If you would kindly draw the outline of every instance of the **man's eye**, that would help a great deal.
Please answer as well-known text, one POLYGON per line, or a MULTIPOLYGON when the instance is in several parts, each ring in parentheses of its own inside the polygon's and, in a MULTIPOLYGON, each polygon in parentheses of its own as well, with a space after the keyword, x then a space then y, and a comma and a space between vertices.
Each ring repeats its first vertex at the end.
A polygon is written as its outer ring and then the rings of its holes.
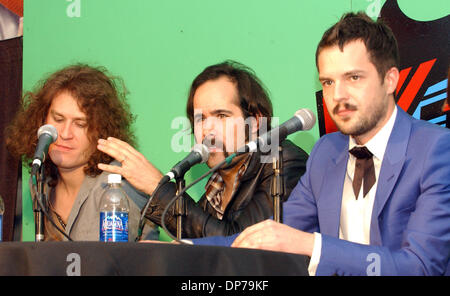
POLYGON ((228 116, 225 114, 219 114, 216 116, 220 119, 226 118, 228 116))
POLYGON ((332 81, 328 80, 324 80, 323 82, 322 80, 322 85, 324 86, 328 86, 332 85, 332 81))
POLYGON ((356 81, 360 79, 360 76, 356 75, 353 75, 350 77, 352 81, 356 81))
POLYGON ((73 126, 74 125, 77 127, 82 128, 86 128, 87 126, 87 122, 83 120, 74 120, 73 122, 73 126))

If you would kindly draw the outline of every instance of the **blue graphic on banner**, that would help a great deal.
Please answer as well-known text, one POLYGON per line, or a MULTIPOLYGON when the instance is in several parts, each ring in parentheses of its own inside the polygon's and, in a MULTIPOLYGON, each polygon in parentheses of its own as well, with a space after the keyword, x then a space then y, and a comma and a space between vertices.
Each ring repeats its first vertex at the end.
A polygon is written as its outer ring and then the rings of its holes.
MULTIPOLYGON (((447 94, 448 93, 444 92, 443 93, 436 95, 421 101, 418 105, 415 111, 412 116, 415 118, 420 119, 421 112, 422 108, 428 105, 432 104, 436 102, 445 100, 447 98, 447 94)), ((431 95, 438 92, 446 89, 447 87, 448 79, 439 82, 429 87, 424 95, 424 97, 431 95)), ((434 123, 444 122, 446 119, 447 114, 446 116, 444 113, 444 115, 428 120, 429 122, 434 123)), ((441 125, 445 128, 445 123, 441 125)))

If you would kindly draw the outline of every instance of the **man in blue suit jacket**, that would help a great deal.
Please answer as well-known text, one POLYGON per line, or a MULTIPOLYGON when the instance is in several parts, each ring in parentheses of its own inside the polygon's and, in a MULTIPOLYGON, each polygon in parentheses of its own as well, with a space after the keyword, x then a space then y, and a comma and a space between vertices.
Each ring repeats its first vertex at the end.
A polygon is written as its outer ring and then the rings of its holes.
MULTIPOLYGON (((381 23, 375 22, 362 13, 348 13, 325 33, 317 49, 316 60, 324 96, 330 115, 340 132, 323 136, 315 145, 308 160, 306 171, 284 205, 284 225, 270 220, 253 225, 242 232, 234 241, 232 246, 263 249, 301 254, 310 256, 309 273, 317 275, 435 275, 449 274, 450 240, 450 130, 415 119, 396 106, 393 95, 398 81, 398 51, 396 41, 390 29, 381 23), (354 151, 354 147, 368 152, 367 156, 362 156, 354 151), (360 172, 358 167, 366 168, 360 172)), ((218 242, 217 238, 200 243, 218 242)))

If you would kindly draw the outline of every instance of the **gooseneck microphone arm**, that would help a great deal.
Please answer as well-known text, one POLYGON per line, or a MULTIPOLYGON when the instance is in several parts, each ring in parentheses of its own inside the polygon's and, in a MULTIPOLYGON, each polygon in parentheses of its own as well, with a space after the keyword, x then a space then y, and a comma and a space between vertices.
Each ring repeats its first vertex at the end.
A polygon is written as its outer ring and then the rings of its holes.
POLYGON ((45 206, 44 206, 46 198, 45 199, 44 184, 45 181, 41 179, 44 178, 44 173, 45 169, 43 163, 39 168, 34 177, 36 180, 36 184, 34 204, 33 209, 34 207, 35 227, 35 241, 38 242, 44 241, 45 237, 44 236, 44 214, 45 206))
POLYGON ((209 170, 190 184, 184 188, 181 192, 177 192, 176 196, 172 198, 165 208, 162 214, 161 219, 161 225, 169 237, 178 242, 181 244, 187 244, 181 239, 179 239, 172 234, 168 229, 165 222, 165 218, 167 214, 168 211, 176 200, 181 196, 189 189, 196 184, 205 178, 209 175, 220 169, 220 168, 226 164, 230 164, 235 156, 236 156, 236 153, 234 153, 218 164, 209 170))
POLYGON ((273 220, 277 222, 282 223, 282 208, 281 203, 286 191, 285 186, 283 170, 283 149, 280 143, 278 150, 278 155, 273 158, 273 173, 271 187, 271 194, 273 198, 273 220))
POLYGON ((39 167, 39 169, 33 172, 31 176, 32 180, 33 191, 35 192, 33 208, 35 220, 35 241, 40 242, 45 240, 45 228, 44 215, 47 219, 53 226, 59 232, 70 241, 73 241, 69 235, 57 225, 49 214, 47 208, 48 201, 45 192, 45 166, 43 162, 39 167))
POLYGON ((184 199, 184 195, 182 194, 178 195, 179 193, 183 191, 183 190, 185 186, 184 174, 183 176, 176 178, 176 185, 177 189, 176 194, 179 196, 177 200, 176 199, 176 203, 174 211, 174 216, 176 216, 176 221, 177 229, 176 233, 178 241, 179 240, 181 240, 182 234, 182 220, 184 215, 185 217, 187 212, 186 207, 186 203, 184 199))

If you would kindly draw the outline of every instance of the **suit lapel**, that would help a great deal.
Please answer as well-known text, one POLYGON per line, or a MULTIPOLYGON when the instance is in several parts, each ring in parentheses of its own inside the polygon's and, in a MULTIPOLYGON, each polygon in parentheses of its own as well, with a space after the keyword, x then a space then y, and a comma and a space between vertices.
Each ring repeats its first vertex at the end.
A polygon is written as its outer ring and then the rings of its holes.
POLYGON ((408 144, 412 126, 411 121, 406 113, 398 107, 397 117, 387 145, 384 158, 382 162, 372 214, 371 221, 371 232, 370 237, 371 244, 382 245, 381 234, 379 226, 378 219, 387 201, 390 197, 393 189, 396 184, 405 161, 408 144))
POLYGON ((324 175, 320 200, 320 208, 319 213, 323 213, 320 225, 320 229, 321 233, 337 237, 339 237, 339 229, 342 198, 343 186, 346 172, 348 157, 348 136, 342 135, 334 144, 335 153, 330 153, 330 155, 334 155, 329 163, 330 165, 326 168, 326 172, 324 175))

